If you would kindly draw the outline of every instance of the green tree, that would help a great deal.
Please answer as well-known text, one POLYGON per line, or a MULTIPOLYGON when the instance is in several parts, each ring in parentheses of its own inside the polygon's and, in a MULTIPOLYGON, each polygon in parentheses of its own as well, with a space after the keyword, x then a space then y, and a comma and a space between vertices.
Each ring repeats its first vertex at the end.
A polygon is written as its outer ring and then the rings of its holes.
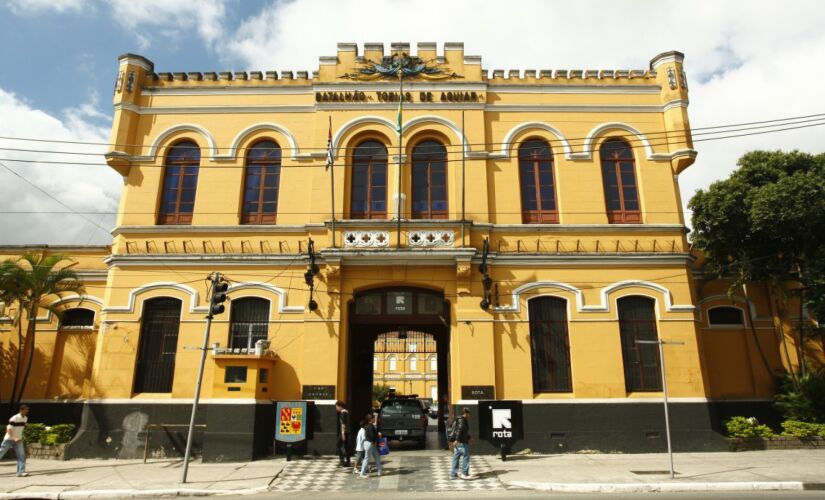
MULTIPOLYGON (((789 298, 799 297, 811 316, 825 319, 825 154, 813 155, 798 152, 754 151, 744 155, 738 162, 739 168, 727 179, 715 182, 706 190, 699 190, 688 203, 693 215, 692 242, 703 251, 707 260, 704 268, 708 273, 733 280, 729 294, 750 282, 764 282, 769 286, 772 302, 778 313, 774 315, 774 325, 780 333, 779 315, 783 314, 789 298)), ((799 359, 803 359, 802 341, 805 335, 803 321, 799 321, 799 359)), ((804 361, 799 368, 804 371, 804 361)))
POLYGON ((380 384, 374 384, 372 390, 372 396, 374 401, 382 402, 388 395, 391 388, 387 385, 382 383, 380 384))
POLYGON ((18 351, 11 394, 9 400, 12 408, 18 406, 22 398, 30 373, 36 350, 37 317, 43 309, 61 318, 62 314, 61 308, 53 303, 58 299, 73 294, 83 295, 85 289, 77 275, 70 267, 74 261, 70 258, 61 254, 47 255, 30 251, 17 259, 7 259, 0 264, 0 299, 7 304, 17 303, 18 307, 16 321, 18 329, 18 351), (22 324, 20 320, 25 310, 27 322, 25 335, 22 334, 22 324))

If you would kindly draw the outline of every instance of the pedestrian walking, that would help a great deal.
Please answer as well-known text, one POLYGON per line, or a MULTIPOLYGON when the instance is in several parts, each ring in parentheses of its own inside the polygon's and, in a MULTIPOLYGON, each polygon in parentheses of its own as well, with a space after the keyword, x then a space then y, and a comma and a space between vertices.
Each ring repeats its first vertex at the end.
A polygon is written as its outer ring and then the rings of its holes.
POLYGON ((369 469, 369 463, 371 457, 375 464, 378 476, 380 477, 382 473, 382 467, 380 455, 378 447, 378 440, 381 436, 373 424, 374 416, 370 413, 365 416, 364 435, 364 440, 363 444, 364 450, 364 457, 361 469, 360 478, 368 478, 367 473, 369 469))
POLYGON ((27 420, 27 416, 29 412, 29 407, 25 404, 20 406, 18 413, 11 417, 7 426, 5 435, 0 448, 0 459, 3 458, 9 449, 13 448, 15 452, 17 460, 17 477, 25 477, 29 475, 25 470, 26 463, 25 460, 25 447, 23 439, 23 433, 27 420))
POLYGON ((359 473, 359 470, 365 456, 364 445, 365 435, 366 431, 364 427, 366 422, 362 419, 360 422, 360 427, 356 437, 355 455, 355 459, 353 467, 353 473, 355 474, 359 473))
POLYGON ((450 479, 454 479, 458 478, 465 479, 471 479, 469 466, 470 458, 470 445, 472 438, 469 432, 469 426, 470 410, 464 407, 460 415, 456 416, 450 428, 450 432, 447 439, 454 444, 454 451, 450 475, 450 479), (461 460, 461 472, 458 474, 459 460, 461 460))
POLYGON ((351 455, 349 439, 349 427, 350 423, 349 418, 349 412, 346 408, 345 403, 339 400, 335 405, 336 411, 338 415, 338 430, 337 451, 339 458, 339 465, 343 467, 350 467, 351 463, 350 459, 351 455))

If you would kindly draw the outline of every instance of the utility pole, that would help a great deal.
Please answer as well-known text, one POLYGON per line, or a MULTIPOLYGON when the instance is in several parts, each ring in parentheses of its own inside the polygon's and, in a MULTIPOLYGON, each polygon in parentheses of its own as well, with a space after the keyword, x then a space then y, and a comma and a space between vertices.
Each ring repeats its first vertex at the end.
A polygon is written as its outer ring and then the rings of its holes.
POLYGON ((214 315, 221 314, 225 311, 224 303, 227 299, 228 284, 222 277, 220 273, 216 272, 212 276, 210 290, 210 300, 204 336, 203 344, 201 348, 201 356, 193 404, 188 432, 181 479, 181 485, 187 482, 188 467, 191 456, 191 448, 196 418, 197 407, 198 407, 209 340, 211 325, 214 315))
POLYGON ((684 342, 659 340, 636 340, 635 344, 657 344, 659 349, 661 376, 663 395, 667 446, 670 465, 670 476, 673 480, 675 476, 671 443, 671 437, 669 419, 668 399, 667 392, 665 362, 663 346, 666 344, 671 345, 684 345, 684 342))

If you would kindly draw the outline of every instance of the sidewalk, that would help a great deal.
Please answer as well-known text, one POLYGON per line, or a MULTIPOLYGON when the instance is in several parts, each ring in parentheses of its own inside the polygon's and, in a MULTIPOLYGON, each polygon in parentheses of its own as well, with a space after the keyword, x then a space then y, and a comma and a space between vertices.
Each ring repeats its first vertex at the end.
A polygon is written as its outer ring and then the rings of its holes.
POLYGON ((582 492, 717 491, 786 490, 825 489, 825 450, 777 450, 728 453, 674 453, 675 478, 670 480, 668 454, 585 454, 529 455, 509 457, 506 462, 499 462, 495 468, 501 481, 511 486, 547 491, 582 492))
MULTIPOLYGON (((447 481, 449 454, 443 451, 392 451, 386 476, 371 482, 356 482, 370 488, 408 490, 404 484, 435 485, 434 491, 481 491, 487 489, 526 489, 544 491, 575 492, 732 491, 825 489, 825 450, 778 450, 729 453, 682 453, 674 455, 676 479, 670 480, 667 454, 579 454, 510 456, 505 463, 495 456, 474 456, 472 466, 479 477, 476 481, 447 481), (434 477, 430 484, 423 480, 428 476, 434 477)), ((14 461, 5 461, 0 464, 0 498, 86 498, 229 495, 258 494, 268 492, 288 495, 290 491, 330 491, 351 489, 350 482, 356 481, 350 471, 337 468, 337 460, 328 457, 320 459, 302 459, 288 463, 282 458, 243 463, 191 463, 189 471, 189 483, 180 486, 181 460, 155 460, 145 464, 139 460, 74 460, 70 461, 30 460, 28 464, 29 478, 16 478, 14 461), (315 480, 300 486, 294 478, 307 478, 301 470, 307 467, 316 467, 315 480), (329 471, 316 471, 327 462, 329 471), (321 481, 321 472, 331 479, 321 481)))
POLYGON ((245 463, 209 463, 191 462, 188 473, 188 482, 184 485, 179 484, 182 468, 182 459, 152 460, 145 464, 140 460, 72 460, 68 461, 36 460, 26 461, 30 477, 16 478, 16 464, 13 460, 0 463, 0 498, 94 498, 204 495, 240 495, 266 492, 272 482, 283 469, 285 459, 278 458, 245 463))

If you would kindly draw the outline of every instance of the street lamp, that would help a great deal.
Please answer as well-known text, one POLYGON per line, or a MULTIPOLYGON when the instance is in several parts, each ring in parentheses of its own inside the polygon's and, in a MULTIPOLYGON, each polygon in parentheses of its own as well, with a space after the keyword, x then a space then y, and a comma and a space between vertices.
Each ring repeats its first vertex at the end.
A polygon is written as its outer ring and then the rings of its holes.
POLYGON ((662 383, 665 420, 667 446, 670 464, 670 476, 672 480, 675 477, 671 441, 669 418, 667 390, 665 371, 665 360, 664 356, 663 345, 667 344, 672 345, 684 345, 684 342, 673 341, 659 340, 636 340, 635 344, 657 344, 659 349, 661 377, 662 383))

